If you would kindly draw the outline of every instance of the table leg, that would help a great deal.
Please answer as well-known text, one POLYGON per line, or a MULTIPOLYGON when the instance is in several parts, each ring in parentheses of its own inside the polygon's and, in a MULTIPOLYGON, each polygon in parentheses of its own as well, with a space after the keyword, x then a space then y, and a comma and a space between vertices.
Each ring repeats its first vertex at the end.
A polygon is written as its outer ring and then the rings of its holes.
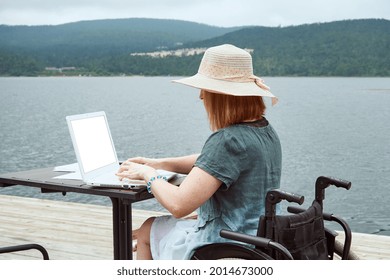
POLYGON ((132 218, 131 203, 122 199, 118 198, 111 198, 112 204, 113 213, 112 211, 113 225, 113 238, 114 260, 131 260, 133 256, 132 253, 132 218))

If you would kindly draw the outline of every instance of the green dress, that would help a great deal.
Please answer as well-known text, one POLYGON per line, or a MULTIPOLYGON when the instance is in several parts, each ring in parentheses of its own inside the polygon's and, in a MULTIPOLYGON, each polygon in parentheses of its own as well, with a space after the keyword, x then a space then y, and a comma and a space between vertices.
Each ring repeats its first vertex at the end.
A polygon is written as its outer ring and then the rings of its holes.
POLYGON ((265 213, 265 198, 267 191, 280 187, 281 167, 282 156, 280 142, 276 132, 266 119, 256 122, 233 125, 213 133, 207 140, 195 165, 223 182, 215 194, 198 209, 198 220, 190 220, 176 219, 171 216, 159 217, 153 223, 151 233, 151 251, 154 259, 188 259, 195 248, 212 243, 228 241, 219 236, 219 230, 224 229, 255 235, 257 231, 259 217, 265 213))

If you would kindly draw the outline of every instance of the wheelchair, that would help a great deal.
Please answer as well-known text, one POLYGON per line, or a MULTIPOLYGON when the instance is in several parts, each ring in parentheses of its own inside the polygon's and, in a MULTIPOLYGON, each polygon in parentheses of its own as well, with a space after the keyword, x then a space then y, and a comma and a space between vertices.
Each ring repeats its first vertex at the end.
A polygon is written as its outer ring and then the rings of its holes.
POLYGON ((307 209, 294 206, 288 206, 287 211, 292 214, 282 215, 276 215, 276 205, 283 200, 301 205, 304 201, 304 196, 290 193, 277 189, 269 191, 266 196, 266 204, 265 215, 260 217, 257 235, 253 236, 224 229, 220 231, 220 236, 235 242, 209 244, 196 249, 190 259, 195 260, 237 259, 256 260, 329 260, 338 259, 345 260, 359 258, 351 250, 352 234, 349 226, 342 218, 323 212, 323 201, 325 197, 325 189, 331 185, 349 190, 351 186, 351 182, 331 177, 319 176, 315 184, 315 198, 311 206, 307 209), (324 221, 334 222, 343 228, 345 238, 343 243, 336 240, 337 232, 326 227, 324 221))

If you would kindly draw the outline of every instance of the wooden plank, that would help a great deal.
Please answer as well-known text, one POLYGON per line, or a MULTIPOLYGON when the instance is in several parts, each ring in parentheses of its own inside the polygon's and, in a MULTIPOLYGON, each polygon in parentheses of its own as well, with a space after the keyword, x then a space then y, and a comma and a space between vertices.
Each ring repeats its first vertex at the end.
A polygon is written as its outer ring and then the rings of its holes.
MULTIPOLYGON (((378 259, 390 260, 390 236, 378 235, 360 233, 354 232, 352 235, 352 239, 351 250, 357 254, 360 259, 369 260, 380 260, 378 259)), ((344 242, 344 237, 343 232, 339 232, 339 236, 337 238, 340 242, 344 242)))
MULTIPOLYGON (((48 250, 50 259, 65 260, 109 260, 113 258, 112 239, 112 210, 110 206, 105 206, 57 201, 4 195, 0 195, 0 247, 31 243, 39 243, 48 250)), ((390 236, 386 236, 357 233, 353 233, 352 250, 362 259, 376 260, 381 259, 390 260, 390 236)), ((133 209, 133 229, 137 229, 148 217, 164 215, 168 213, 133 209)), ((9 254, 0 254, 0 259, 42 259, 38 251, 32 250, 9 254)), ((343 236, 340 232, 338 240, 343 242, 343 236)))
MULTIPOLYGON (((99 259, 112 259, 113 255, 112 242, 112 208, 109 206, 103 206, 87 204, 73 203, 58 201, 0 195, 0 246, 9 246, 28 243, 38 243, 45 247, 48 251, 51 259, 67 260, 78 259, 86 259, 90 260, 99 259)), ((133 209, 133 229, 138 228, 149 216, 165 214, 166 213, 153 212, 133 209)), ((42 256, 34 250, 11 254, 0 254, 0 259, 38 259, 42 256)))

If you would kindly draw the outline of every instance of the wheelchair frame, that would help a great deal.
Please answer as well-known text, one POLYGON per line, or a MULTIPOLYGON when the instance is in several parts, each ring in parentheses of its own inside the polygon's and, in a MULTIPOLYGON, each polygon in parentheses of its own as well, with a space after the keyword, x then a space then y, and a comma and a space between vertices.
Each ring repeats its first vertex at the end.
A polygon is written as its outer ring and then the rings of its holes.
POLYGON ((38 244, 21 244, 23 245, 18 245, 5 247, 1 247, 0 250, 0 254, 17 252, 31 250, 37 250, 41 253, 44 260, 49 260, 49 255, 46 249, 42 246, 38 244))
MULTIPOLYGON (((307 209, 291 206, 286 210, 294 215, 282 216, 276 215, 276 205, 283 200, 300 204, 305 200, 303 196, 286 192, 278 189, 272 190, 267 193, 266 200, 266 208, 265 215, 260 217, 257 235, 253 236, 223 229, 220 232, 220 236, 230 240, 237 241, 241 243, 232 242, 218 243, 206 245, 196 249, 190 259, 197 260, 206 260, 227 258, 272 260, 273 259, 285 259, 289 260, 300 259, 324 259, 324 252, 317 258, 312 255, 303 253, 294 258, 291 249, 288 244, 276 240, 275 227, 278 217, 291 217, 302 214, 303 216, 315 203, 320 211, 324 237, 324 241, 326 245, 325 259, 333 260, 335 255, 338 255, 342 260, 351 259, 350 249, 352 240, 352 234, 349 226, 343 219, 332 214, 322 212, 323 208, 323 201, 325 198, 325 189, 331 185, 349 190, 351 187, 351 182, 332 177, 321 176, 317 178, 315 185, 315 198, 312 205, 307 209), (335 222, 343 228, 345 235, 344 245, 336 240, 337 232, 329 229, 324 226, 324 220, 327 221, 335 222)), ((353 255, 353 259, 358 258, 353 255)))

